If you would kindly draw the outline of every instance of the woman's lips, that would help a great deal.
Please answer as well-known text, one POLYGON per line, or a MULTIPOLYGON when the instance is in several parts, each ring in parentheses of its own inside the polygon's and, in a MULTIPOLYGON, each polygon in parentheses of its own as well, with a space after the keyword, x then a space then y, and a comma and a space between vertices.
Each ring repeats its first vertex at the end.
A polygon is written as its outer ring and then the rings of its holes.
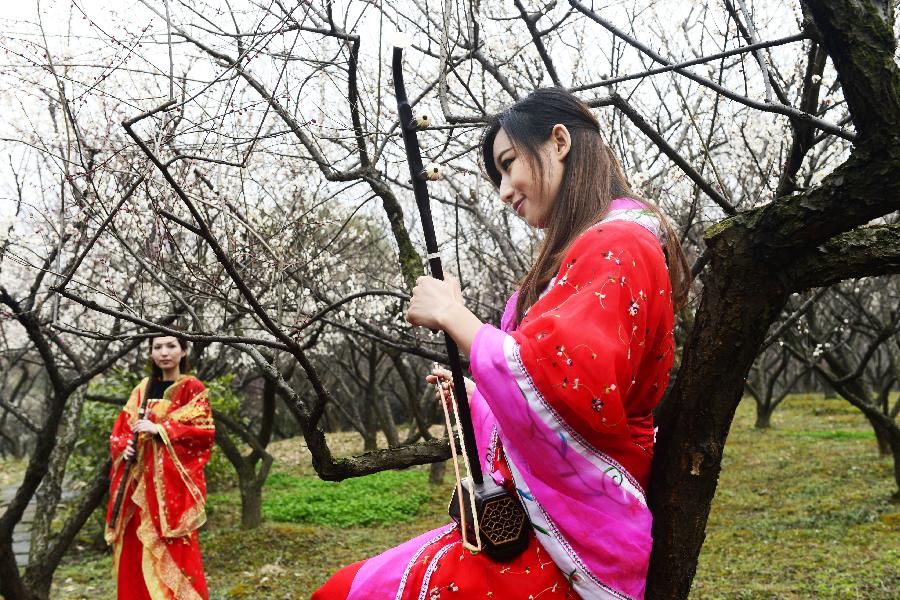
POLYGON ((513 208, 515 212, 521 216, 521 214, 522 214, 520 210, 524 203, 525 199, 523 198, 513 203, 513 208))

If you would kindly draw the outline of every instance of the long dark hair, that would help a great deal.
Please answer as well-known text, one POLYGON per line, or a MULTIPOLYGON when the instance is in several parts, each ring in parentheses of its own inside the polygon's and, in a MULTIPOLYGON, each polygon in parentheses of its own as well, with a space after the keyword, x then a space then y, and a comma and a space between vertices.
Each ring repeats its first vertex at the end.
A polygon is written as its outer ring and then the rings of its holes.
POLYGON ((496 136, 502 127, 517 151, 526 158, 539 177, 543 173, 541 147, 549 140, 554 126, 561 123, 568 129, 571 139, 571 147, 565 159, 566 164, 558 194, 547 215, 545 237, 536 260, 521 282, 516 310, 519 322, 527 309, 536 302, 542 291, 557 272, 569 247, 580 234, 603 218, 613 198, 626 197, 638 200, 657 216, 665 234, 664 249, 671 279, 675 309, 680 310, 685 305, 691 282, 690 269, 678 239, 669 222, 654 204, 634 194, 618 160, 601 136, 599 123, 587 106, 567 90, 555 87, 538 89, 491 119, 484 131, 481 143, 484 172, 498 188, 502 177, 493 161, 493 147, 496 136))
POLYGON ((179 361, 179 369, 181 374, 187 373, 189 364, 188 359, 188 355, 189 343, 186 339, 179 335, 169 334, 160 334, 156 333, 149 338, 149 347, 151 354, 148 358, 150 370, 150 375, 148 385, 148 390, 156 382, 162 381, 163 374, 161 369, 152 359, 153 340, 161 337, 174 337, 185 354, 179 361))

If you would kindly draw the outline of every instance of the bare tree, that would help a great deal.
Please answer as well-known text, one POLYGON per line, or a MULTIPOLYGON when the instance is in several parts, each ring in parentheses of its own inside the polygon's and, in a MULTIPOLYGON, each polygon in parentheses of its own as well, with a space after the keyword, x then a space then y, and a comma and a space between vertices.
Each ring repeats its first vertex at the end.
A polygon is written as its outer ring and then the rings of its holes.
POLYGON ((891 456, 894 462, 894 476, 897 487, 893 497, 900 498, 900 425, 896 422, 900 410, 900 400, 890 401, 890 394, 897 382, 896 357, 897 339, 900 334, 900 300, 896 281, 875 278, 868 281, 849 283, 836 287, 831 302, 808 314, 803 335, 791 335, 785 348, 812 369, 826 385, 861 411, 874 430, 880 456, 891 456))
POLYGON ((791 363, 791 356, 788 350, 781 348, 765 352, 759 356, 751 371, 751 376, 747 379, 746 390, 753 397, 756 407, 756 418, 754 427, 758 429, 766 429, 770 427, 772 414, 779 405, 794 391, 799 380, 805 376, 809 368, 790 369, 791 363))
MULTIPOLYGON (((159 317, 161 306, 190 315, 188 337, 198 343, 225 344, 241 352, 287 401, 323 478, 338 479, 447 458, 448 446, 438 439, 335 459, 320 427, 329 405, 349 411, 348 397, 326 377, 329 355, 347 337, 420 358, 441 360, 440 347, 409 332, 400 319, 404 292, 422 271, 395 111, 387 94, 386 33, 397 28, 413 35, 416 60, 408 75, 415 110, 442 116, 424 137, 426 157, 444 162, 446 181, 433 188, 438 228, 473 307, 493 318, 529 261, 537 239, 489 201, 492 193, 478 178, 478 129, 488 116, 539 85, 563 84, 597 110, 610 144, 618 150, 637 187, 674 219, 701 280, 677 334, 685 341, 676 378, 658 414, 659 434, 650 495, 654 518, 654 544, 647 595, 656 598, 686 598, 693 577, 731 423, 752 365, 777 330, 796 310, 790 296, 848 279, 898 272, 898 227, 883 218, 898 209, 900 96, 894 5, 883 0, 805 0, 795 3, 686 4, 684 14, 659 14, 651 3, 613 3, 602 10, 574 0, 564 3, 445 2, 439 11, 424 2, 332 2, 209 7, 186 0, 168 13, 163 2, 143 0, 151 26, 116 39, 89 17, 94 36, 123 57, 92 80, 73 66, 65 80, 82 97, 115 106, 115 120, 104 113, 110 149, 92 154, 82 142, 77 180, 117 184, 118 194, 91 192, 96 211, 86 213, 86 247, 119 248, 113 271, 134 273, 143 291, 127 302, 113 301, 110 286, 88 287, 92 254, 65 254, 72 275, 55 283, 56 298, 73 301, 108 318, 101 332, 74 327, 81 336, 109 335, 108 322, 172 333, 159 317), (151 68, 130 58, 140 43, 151 68), (112 101, 139 81, 139 94, 112 101)), ((44 68, 57 57, 23 53, 44 68)), ((31 76, 34 84, 49 87, 42 70, 31 76)))

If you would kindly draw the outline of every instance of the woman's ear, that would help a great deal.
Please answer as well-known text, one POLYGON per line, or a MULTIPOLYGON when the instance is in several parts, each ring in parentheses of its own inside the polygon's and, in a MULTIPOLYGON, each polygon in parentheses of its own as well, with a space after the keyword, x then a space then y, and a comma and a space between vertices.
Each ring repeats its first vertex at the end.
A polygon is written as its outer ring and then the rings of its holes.
POLYGON ((564 160, 571 148, 571 137, 567 128, 562 124, 556 124, 551 131, 550 139, 554 156, 559 160, 564 160))

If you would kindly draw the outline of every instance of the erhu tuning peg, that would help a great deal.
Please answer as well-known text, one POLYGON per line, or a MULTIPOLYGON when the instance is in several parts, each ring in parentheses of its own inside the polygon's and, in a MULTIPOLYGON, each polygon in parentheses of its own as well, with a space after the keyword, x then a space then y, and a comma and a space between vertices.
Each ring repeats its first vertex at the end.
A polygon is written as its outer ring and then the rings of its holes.
POLYGON ((411 129, 418 130, 422 130, 427 129, 430 125, 430 120, 428 116, 424 114, 422 115, 413 117, 408 126, 411 129))
POLYGON ((423 180, 432 181, 436 181, 442 178, 442 173, 440 165, 436 163, 428 163, 419 174, 419 178, 423 180))

